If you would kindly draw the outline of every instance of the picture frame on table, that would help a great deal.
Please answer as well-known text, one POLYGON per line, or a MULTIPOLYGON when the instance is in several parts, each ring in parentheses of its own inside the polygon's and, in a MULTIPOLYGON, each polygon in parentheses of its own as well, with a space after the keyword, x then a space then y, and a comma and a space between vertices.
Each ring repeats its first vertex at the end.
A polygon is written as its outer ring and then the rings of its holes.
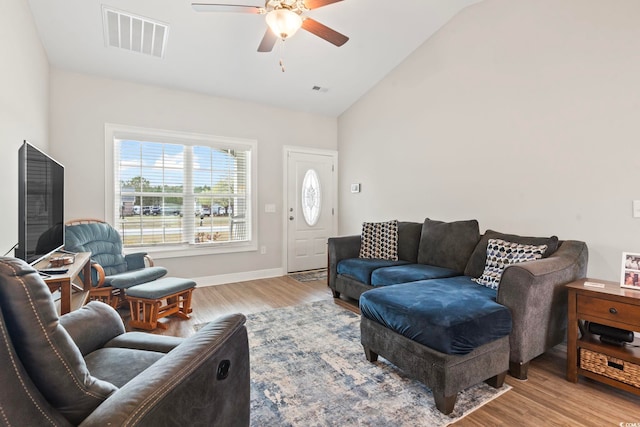
POLYGON ((622 256, 621 279, 620 283, 621 287, 640 290, 640 253, 623 252, 622 256))

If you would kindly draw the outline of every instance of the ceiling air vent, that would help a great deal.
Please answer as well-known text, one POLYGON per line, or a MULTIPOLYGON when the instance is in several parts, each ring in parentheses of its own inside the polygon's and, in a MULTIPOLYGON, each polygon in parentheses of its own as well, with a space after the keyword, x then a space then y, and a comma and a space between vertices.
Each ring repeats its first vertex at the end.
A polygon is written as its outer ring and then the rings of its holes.
POLYGON ((134 15, 126 12, 103 6, 103 20, 105 41, 108 46, 119 48, 136 52, 161 58, 164 56, 165 48, 169 29, 168 25, 151 19, 134 15))

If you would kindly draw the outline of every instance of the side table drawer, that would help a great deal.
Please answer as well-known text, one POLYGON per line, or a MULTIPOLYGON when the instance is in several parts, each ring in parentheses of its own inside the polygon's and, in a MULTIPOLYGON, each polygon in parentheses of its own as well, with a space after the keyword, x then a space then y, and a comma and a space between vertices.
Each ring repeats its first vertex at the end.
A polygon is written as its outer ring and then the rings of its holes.
POLYGON ((636 324, 640 323, 640 306, 636 305, 630 304, 582 295, 577 295, 577 312, 581 314, 585 314, 594 316, 605 319, 632 324, 636 324))

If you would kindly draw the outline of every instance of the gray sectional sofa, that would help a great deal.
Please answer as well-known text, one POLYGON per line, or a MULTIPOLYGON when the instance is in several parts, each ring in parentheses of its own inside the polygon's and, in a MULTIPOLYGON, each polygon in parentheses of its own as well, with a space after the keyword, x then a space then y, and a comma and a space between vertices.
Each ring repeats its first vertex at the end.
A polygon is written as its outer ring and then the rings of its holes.
MULTIPOLYGON (((360 257, 361 235, 329 238, 328 284, 337 299, 341 295, 360 300, 363 316, 362 327, 372 331, 368 336, 379 345, 390 336, 381 332, 395 328, 394 340, 406 338, 414 342, 420 337, 427 342, 419 345, 422 352, 433 349, 445 360, 445 355, 465 355, 499 342, 502 336, 508 336, 508 366, 511 376, 526 380, 529 362, 563 340, 566 332, 567 294, 564 284, 586 276, 588 252, 585 242, 571 240, 561 241, 555 236, 539 238, 507 234, 489 230, 481 235, 476 220, 444 222, 427 219, 424 223, 397 222, 397 260, 386 260, 360 257), (528 245, 544 245, 546 249, 541 259, 510 265, 503 270, 497 291, 474 283, 472 279, 482 276, 487 258, 487 246, 491 238, 528 245), (445 318, 449 326, 455 319, 450 321, 447 307, 462 311, 461 318, 470 305, 462 302, 465 298, 471 302, 474 297, 483 299, 481 306, 483 320, 461 324, 457 331, 467 330, 468 336, 458 341, 455 328, 440 332, 428 323, 416 325, 406 313, 414 309, 423 309, 435 301, 434 310, 441 310, 433 317, 436 323, 445 318), (439 340, 429 335, 448 335, 447 339, 439 340), (479 337, 477 342, 469 342, 479 337)), ((377 356, 375 349, 368 348, 363 339, 368 358, 373 359, 377 356)))

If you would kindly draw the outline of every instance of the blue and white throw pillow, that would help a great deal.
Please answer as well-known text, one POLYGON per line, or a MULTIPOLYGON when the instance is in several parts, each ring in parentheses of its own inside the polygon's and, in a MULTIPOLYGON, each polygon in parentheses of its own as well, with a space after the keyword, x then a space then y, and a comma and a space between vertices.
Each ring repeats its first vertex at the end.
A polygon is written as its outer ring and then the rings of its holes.
POLYGON ((546 250, 548 245, 529 245, 510 242, 499 239, 489 239, 488 241, 486 262, 483 274, 478 278, 472 279, 482 285, 497 290, 504 270, 508 265, 540 259, 546 250))
POLYGON ((379 222, 375 223, 365 222, 362 227, 361 244, 359 258, 380 259, 398 261, 398 220, 393 220, 386 222, 379 222))

